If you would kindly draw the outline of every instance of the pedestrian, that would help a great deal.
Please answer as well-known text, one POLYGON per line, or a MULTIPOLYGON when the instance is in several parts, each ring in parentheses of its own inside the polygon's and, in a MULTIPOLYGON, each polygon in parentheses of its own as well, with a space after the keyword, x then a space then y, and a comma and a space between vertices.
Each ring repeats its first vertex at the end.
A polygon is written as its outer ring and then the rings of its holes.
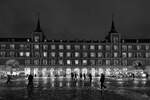
POLYGON ((33 86, 33 75, 30 74, 28 77, 28 87, 31 86, 33 86))
POLYGON ((7 84, 11 82, 11 75, 7 75, 7 83, 6 81, 7 84))
POLYGON ((84 80, 86 80, 86 74, 84 72, 83 77, 84 75, 84 80))
POLYGON ((82 73, 80 73, 80 79, 82 79, 82 73))
POLYGON ((92 76, 90 72, 89 74, 90 84, 92 81, 92 76))
POLYGON ((71 72, 71 77, 73 81, 74 75, 74 74, 75 73, 71 72))
POLYGON ((105 76, 102 72, 100 80, 101 84, 101 88, 102 90, 104 86, 105 89, 107 87, 104 85, 105 77, 105 76))

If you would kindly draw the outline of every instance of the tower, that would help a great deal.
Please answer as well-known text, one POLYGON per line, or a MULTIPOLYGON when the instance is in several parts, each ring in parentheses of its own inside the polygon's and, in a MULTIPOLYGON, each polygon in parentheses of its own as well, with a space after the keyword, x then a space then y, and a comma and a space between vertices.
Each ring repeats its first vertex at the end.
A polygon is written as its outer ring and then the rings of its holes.
POLYGON ((37 22, 36 27, 34 31, 33 33, 32 31, 32 41, 36 42, 40 42, 44 41, 45 38, 44 33, 41 28, 40 23, 40 19, 38 14, 37 18, 37 22))

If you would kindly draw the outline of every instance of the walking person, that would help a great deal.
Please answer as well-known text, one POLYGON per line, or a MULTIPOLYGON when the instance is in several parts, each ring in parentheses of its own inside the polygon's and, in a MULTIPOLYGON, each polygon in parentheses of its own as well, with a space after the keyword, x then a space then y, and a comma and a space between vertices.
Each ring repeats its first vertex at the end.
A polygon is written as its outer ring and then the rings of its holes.
POLYGON ((6 81, 7 84, 11 82, 11 75, 7 75, 7 83, 6 81))
POLYGON ((82 80, 82 73, 80 73, 80 80, 82 80))
POLYGON ((28 77, 28 87, 31 86, 33 86, 33 75, 30 74, 28 77))
POLYGON ((89 73, 90 84, 92 81, 92 75, 93 74, 89 73))
POLYGON ((84 80, 86 80, 86 74, 84 72, 83 77, 84 75, 84 80))
POLYGON ((106 88, 106 86, 104 85, 105 77, 105 76, 102 72, 100 80, 101 84, 101 89, 106 88))

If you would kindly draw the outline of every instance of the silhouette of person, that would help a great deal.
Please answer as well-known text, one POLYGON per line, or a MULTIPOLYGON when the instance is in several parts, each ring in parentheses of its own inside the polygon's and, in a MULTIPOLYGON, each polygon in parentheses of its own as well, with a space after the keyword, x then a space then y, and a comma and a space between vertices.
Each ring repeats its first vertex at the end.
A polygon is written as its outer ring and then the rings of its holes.
POLYGON ((33 75, 30 74, 28 77, 28 88, 31 84, 32 87, 33 83, 33 75))
POLYGON ((73 72, 71 72, 71 77, 73 81, 74 76, 73 72))
POLYGON ((83 77, 84 75, 84 80, 86 80, 86 74, 84 72, 83 77))
POLYGON ((92 76, 90 72, 89 74, 90 84, 92 81, 92 76))
POLYGON ((80 79, 82 79, 82 73, 80 73, 80 79))
POLYGON ((7 84, 10 83, 11 79, 11 75, 7 75, 7 83, 6 81, 7 84))
POLYGON ((101 88, 102 90, 104 86, 105 89, 107 87, 104 85, 105 77, 105 76, 102 72, 100 80, 101 84, 101 88))

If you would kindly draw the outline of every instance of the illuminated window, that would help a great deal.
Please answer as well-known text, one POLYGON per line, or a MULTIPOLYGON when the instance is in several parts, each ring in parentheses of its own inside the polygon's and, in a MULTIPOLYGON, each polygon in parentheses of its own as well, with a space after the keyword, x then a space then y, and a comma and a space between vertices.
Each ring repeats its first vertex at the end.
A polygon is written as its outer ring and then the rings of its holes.
POLYGON ((94 45, 90 45, 90 49, 93 50, 95 49, 95 46, 94 45))
POLYGON ((88 53, 87 52, 83 52, 83 57, 88 57, 88 53))
POLYGON ((132 45, 128 45, 128 50, 132 50, 132 45))
POLYGON ((24 56, 24 52, 20 52, 19 54, 21 57, 24 56))
POLYGON ((48 50, 48 45, 43 45, 43 50, 48 50))
POLYGON ((10 49, 15 49, 15 45, 14 44, 10 44, 10 49))
POLYGON ((20 49, 24 49, 24 45, 22 44, 20 44, 20 49))
POLYGON ((147 50, 149 50, 149 45, 146 45, 145 48, 147 50))
POLYGON ((67 57, 71 57, 71 52, 67 52, 66 55, 67 57))
POLYGON ((118 57, 118 53, 116 52, 114 52, 114 57, 118 57))
POLYGON ((59 57, 63 57, 63 52, 59 52, 59 57))
POLYGON ((51 49, 53 50, 57 48, 56 47, 55 45, 51 45, 51 49))
POLYGON ((79 60, 75 60, 75 65, 78 65, 79 64, 79 60))
POLYGON ((26 52, 26 57, 29 57, 30 56, 30 52, 26 52))
POLYGON ((98 50, 102 50, 102 45, 98 45, 98 50))
POLYGON ((6 47, 6 45, 5 44, 1 44, 1 49, 5 49, 6 47))
POLYGON ((75 52, 75 57, 79 57, 80 56, 79 52, 75 52))
POLYGON ((47 52, 43 52, 43 56, 46 57, 47 57, 47 52))
POLYGON ((41 39, 40 38, 39 36, 34 36, 34 41, 37 42, 41 39))
POLYGON ((71 49, 71 45, 66 45, 66 49, 69 50, 71 49))
POLYGON ((80 45, 74 45, 75 50, 79 50, 80 49, 80 45))
POLYGON ((64 47, 63 45, 59 45, 59 49, 61 50, 65 48, 64 47))
POLYGON ((56 64, 56 60, 55 59, 51 59, 50 62, 51 65, 55 65, 56 64))
POLYGON ((150 56, 150 52, 146 52, 145 56, 147 57, 145 58, 149 58, 150 56))
POLYGON ((114 50, 118 50, 118 46, 116 45, 114 45, 114 50))
POLYGON ((71 60, 67 60, 67 65, 70 65, 71 64, 71 60))
POLYGON ((55 52, 51 52, 51 56, 54 57, 56 56, 56 53, 55 52))
POLYGON ((34 47, 34 49, 38 50, 39 49, 39 45, 37 44, 35 44, 34 47))
POLYGON ((98 65, 102 65, 102 60, 98 60, 98 65))
POLYGON ((90 57, 95 57, 96 56, 95 52, 91 52, 90 55, 90 57))
POLYGON ((59 65, 63 65, 63 60, 61 59, 57 62, 59 62, 59 65))
POLYGON ((0 54, 0 56, 5 57, 6 56, 6 52, 5 51, 1 51, 0 54))
POLYGON ((123 52, 122 55, 123 58, 126 58, 127 57, 127 53, 125 52, 123 52))
POLYGON ((137 45, 137 50, 140 50, 141 49, 141 45, 137 45))
POLYGON ((130 58, 132 57, 132 53, 130 51, 128 54, 129 59, 130 58))
POLYGON ((137 57, 142 57, 142 55, 139 51, 137 54, 137 57))
POLYGON ((87 60, 82 60, 82 64, 85 65, 87 65, 87 60))
POLYGON ((106 60, 106 65, 110 65, 110 60, 106 60))
POLYGON ((102 52, 98 52, 98 57, 102 58, 101 57, 103 56, 102 52))
POLYGON ((86 45, 84 45, 82 46, 83 50, 87 50, 88 48, 88 46, 86 45))

